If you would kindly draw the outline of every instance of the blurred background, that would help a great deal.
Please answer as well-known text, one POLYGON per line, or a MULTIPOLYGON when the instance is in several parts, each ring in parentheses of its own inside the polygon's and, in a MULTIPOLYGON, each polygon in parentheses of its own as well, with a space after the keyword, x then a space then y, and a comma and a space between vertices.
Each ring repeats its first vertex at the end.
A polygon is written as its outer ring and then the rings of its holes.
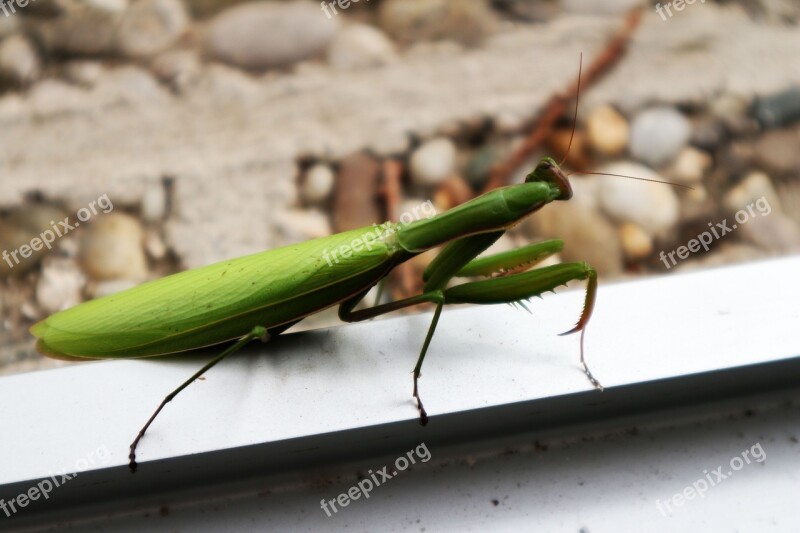
MULTIPOLYGON (((0 375, 68 364, 37 356, 26 328, 48 314, 170 273, 390 219, 431 201, 439 213, 492 188, 521 181, 543 154, 555 157, 571 172, 605 172, 674 182, 692 189, 602 176, 573 176, 574 199, 549 205, 509 232, 492 250, 505 250, 543 238, 562 237, 567 245, 557 260, 585 260, 599 270, 601 283, 630 277, 657 275, 797 253, 800 239, 800 2, 787 0, 674 1, 370 0, 237 2, 216 0, 0 0, 0 253, 0 375), (676 253, 702 233, 725 226, 707 247, 676 253), (582 63, 580 105, 574 122, 577 73, 582 63)), ((388 290, 395 299, 416 293, 427 253, 392 275, 388 290)), ((334 311, 303 321, 302 328, 336 324, 334 311)))

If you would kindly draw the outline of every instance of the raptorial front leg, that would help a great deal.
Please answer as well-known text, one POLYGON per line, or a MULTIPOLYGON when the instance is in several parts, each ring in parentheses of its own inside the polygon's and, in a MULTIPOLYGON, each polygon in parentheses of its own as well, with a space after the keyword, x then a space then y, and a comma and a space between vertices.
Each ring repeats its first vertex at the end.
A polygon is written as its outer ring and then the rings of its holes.
POLYGON ((580 348, 580 360, 589 381, 600 390, 604 389, 589 369, 585 361, 584 350, 585 329, 590 319, 596 299, 597 283, 597 275, 595 270, 584 262, 569 262, 531 270, 527 272, 496 278, 466 283, 443 290, 445 302, 449 304, 455 303, 490 304, 517 302, 552 291, 570 281, 587 280, 587 290, 583 309, 576 326, 560 335, 566 335, 581 331, 580 348))

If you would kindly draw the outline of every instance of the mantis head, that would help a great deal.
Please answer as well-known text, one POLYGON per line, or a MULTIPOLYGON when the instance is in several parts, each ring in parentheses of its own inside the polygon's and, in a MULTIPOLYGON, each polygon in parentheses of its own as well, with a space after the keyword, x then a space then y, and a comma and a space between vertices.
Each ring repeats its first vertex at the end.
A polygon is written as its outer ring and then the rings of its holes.
POLYGON ((534 170, 527 175, 525 179, 526 183, 541 181, 553 185, 560 191, 560 195, 555 199, 560 200, 569 200, 573 194, 572 189, 567 176, 561 169, 558 163, 550 157, 543 157, 534 170))

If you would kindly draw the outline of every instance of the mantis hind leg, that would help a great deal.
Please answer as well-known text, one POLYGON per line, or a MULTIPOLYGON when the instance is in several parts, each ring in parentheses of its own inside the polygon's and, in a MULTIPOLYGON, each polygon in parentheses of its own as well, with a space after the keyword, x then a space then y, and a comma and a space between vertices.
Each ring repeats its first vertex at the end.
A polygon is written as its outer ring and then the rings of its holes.
POLYGON ((165 397, 151 416, 139 432, 130 446, 129 461, 129 468, 132 473, 137 471, 136 450, 138 445, 147 430, 165 406, 182 391, 202 375, 228 356, 238 351, 248 343, 256 339, 260 339, 266 343, 270 338, 279 334, 293 325, 295 322, 267 330, 269 329, 259 326, 254 327, 252 331, 242 337, 234 344, 210 361, 177 388, 165 397))

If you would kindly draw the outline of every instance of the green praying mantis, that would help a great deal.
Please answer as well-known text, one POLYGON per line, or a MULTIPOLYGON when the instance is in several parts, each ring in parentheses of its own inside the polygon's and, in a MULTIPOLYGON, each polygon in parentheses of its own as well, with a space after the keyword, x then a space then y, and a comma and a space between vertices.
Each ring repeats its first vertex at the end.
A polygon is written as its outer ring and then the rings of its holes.
MULTIPOLYGON (((173 275, 55 313, 31 327, 39 352, 54 358, 72 360, 118 359, 161 356, 229 342, 234 342, 163 399, 130 445, 129 468, 135 473, 137 446, 164 406, 209 369, 253 340, 268 341, 314 313, 338 304, 341 321, 358 322, 426 302, 436 306, 413 372, 413 393, 422 426, 429 420, 418 390, 422 366, 445 304, 518 304, 573 281, 587 281, 584 307, 575 326, 561 335, 580 332, 580 363, 590 383, 601 391, 602 387, 586 365, 584 354, 585 330, 593 311, 597 289, 597 272, 585 262, 568 262, 534 269, 539 261, 562 250, 563 241, 554 239, 478 258, 509 229, 552 201, 568 201, 573 194, 568 176, 554 159, 545 156, 521 183, 495 189, 440 214, 406 224, 384 223, 377 239, 374 227, 370 226, 222 262, 173 275), (444 246, 424 271, 422 294, 356 311, 357 304, 397 266, 426 251, 444 246), (453 279, 478 276, 487 278, 453 285, 453 279), (329 250, 345 250, 331 263, 329 250)), ((619 176, 684 187, 678 184, 628 176, 619 176)))
POLYGON ((51 357, 74 360, 109 359, 158 356, 236 341, 165 398, 130 445, 130 469, 136 470, 136 446, 164 406, 198 377, 254 339, 269 340, 311 314, 339 304, 339 317, 346 322, 361 321, 424 302, 436 304, 433 317, 413 372, 413 394, 423 426, 428 421, 418 387, 421 368, 445 304, 494 304, 519 302, 550 291, 573 280, 587 280, 586 302, 577 324, 565 334, 581 331, 581 365, 594 386, 602 388, 586 366, 583 354, 583 333, 591 315, 597 288, 597 273, 584 262, 570 262, 530 270, 534 263, 562 249, 562 240, 550 240, 482 258, 475 259, 510 228, 548 203, 569 200, 573 194, 568 178, 553 159, 544 157, 522 183, 499 188, 435 216, 403 225, 391 223, 378 240, 371 226, 316 239, 175 274, 53 314, 31 327, 39 351, 51 357), (445 245, 423 273, 423 292, 416 296, 360 310, 353 309, 394 268, 422 252, 445 245), (353 251, 334 263, 325 259, 327 250, 350 245, 353 251), (469 276, 494 276, 450 286, 451 279, 469 276))

